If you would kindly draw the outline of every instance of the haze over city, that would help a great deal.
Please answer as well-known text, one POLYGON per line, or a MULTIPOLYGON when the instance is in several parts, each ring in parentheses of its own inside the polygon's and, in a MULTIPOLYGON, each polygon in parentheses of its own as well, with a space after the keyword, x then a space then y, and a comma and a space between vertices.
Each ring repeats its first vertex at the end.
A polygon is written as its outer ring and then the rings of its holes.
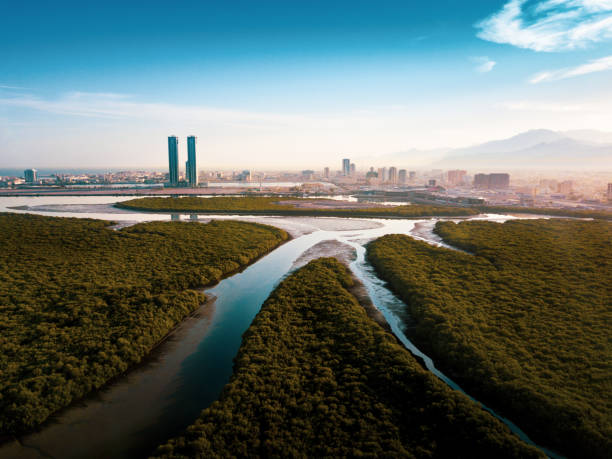
MULTIPOLYGON (((6 20, 0 32, 0 152, 3 167, 165 167, 167 156, 165 141, 168 135, 198 135, 199 167, 274 168, 318 168, 337 165, 343 157, 362 158, 357 167, 377 166, 377 158, 401 154, 403 167, 433 166, 451 150, 507 138, 532 130, 546 129, 562 133, 590 130, 579 149, 612 144, 612 3, 607 0, 505 0, 464 2, 460 8, 451 0, 428 3, 400 1, 372 2, 347 1, 323 2, 181 2, 169 8, 162 2, 126 6, 124 2, 63 2, 11 3, 5 5, 6 20)), ((584 156, 579 168, 599 170, 609 149, 584 156)))
POLYGON ((612 437, 612 0, 312 0, 44 1, 2 2, 0 36, 0 458, 117 459, 389 457, 425 459, 610 459, 612 437))

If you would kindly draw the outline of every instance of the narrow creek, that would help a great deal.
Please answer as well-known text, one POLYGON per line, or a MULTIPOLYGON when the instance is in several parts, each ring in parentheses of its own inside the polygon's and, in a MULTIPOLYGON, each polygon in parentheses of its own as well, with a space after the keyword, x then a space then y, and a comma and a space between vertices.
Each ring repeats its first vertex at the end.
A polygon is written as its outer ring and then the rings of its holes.
MULTIPOLYGON (((152 453, 159 444, 180 433, 195 420, 201 410, 215 401, 232 374, 233 359, 241 343, 241 338, 265 300, 278 283, 291 271, 295 261, 307 250, 323 241, 336 240, 355 249, 358 258, 350 264, 351 270, 365 286, 375 306, 382 312, 395 334, 411 353, 423 359, 428 369, 452 388, 464 392, 461 388, 437 369, 431 359, 418 350, 405 334, 399 314, 405 311, 405 305, 387 289, 364 259, 366 242, 383 235, 395 233, 408 234, 437 245, 444 245, 432 231, 436 220, 363 220, 320 218, 251 218, 243 216, 234 218, 278 225, 293 232, 294 238, 247 268, 206 291, 207 296, 216 298, 178 326, 167 340, 157 348, 145 362, 95 395, 60 412, 37 431, 0 446, 0 457, 31 458, 104 458, 108 457, 123 458, 144 457, 152 453)), ((508 425, 512 431, 529 444, 534 444, 517 426, 483 405, 485 409, 508 425)), ((483 218, 503 222, 510 217, 490 215, 483 218)), ((116 215, 103 215, 108 219, 118 220, 116 215)), ((548 456, 557 457, 552 453, 540 447, 548 456)), ((92 216, 84 213, 70 216, 92 216)), ((141 215, 133 220, 142 220, 141 215)))

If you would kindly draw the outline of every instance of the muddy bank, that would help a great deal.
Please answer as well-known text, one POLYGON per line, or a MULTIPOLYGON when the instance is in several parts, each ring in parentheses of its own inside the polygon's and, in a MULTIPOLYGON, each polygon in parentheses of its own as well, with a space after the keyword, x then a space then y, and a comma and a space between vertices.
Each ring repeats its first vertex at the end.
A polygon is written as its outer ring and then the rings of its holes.
MULTIPOLYGON (((385 330, 395 336, 389 324, 382 313, 374 304, 371 299, 365 286, 351 271, 351 275, 353 282, 353 286, 348 289, 350 293, 354 296, 360 304, 366 311, 367 315, 375 322, 381 326, 385 330)), ((401 341, 396 337, 397 341, 401 344, 401 341)), ((425 365, 416 357, 423 366, 425 365)))
POLYGON ((347 266, 356 259, 356 250, 351 246, 334 239, 330 239, 317 243, 306 251, 297 259, 294 262, 291 269, 292 271, 301 268, 313 260, 323 257, 334 257, 347 266))
POLYGON ((8 209, 37 212, 59 212, 82 213, 95 213, 118 214, 128 214, 133 212, 116 207, 112 204, 46 204, 44 205, 35 205, 31 206, 27 205, 8 207, 8 209))
POLYGON ((134 424, 146 425, 149 418, 156 419, 155 413, 162 413, 166 409, 168 397, 179 388, 175 376, 179 370, 182 361, 196 350, 203 337, 208 333, 215 311, 216 296, 207 293, 205 303, 178 324, 137 364, 122 374, 109 381, 100 389, 54 414, 34 432, 14 437, 0 446, 0 458, 50 458, 113 457, 116 452, 113 447, 113 440, 121 436, 121 432, 130 431, 134 424), (82 430, 90 419, 96 419, 90 430, 82 430), (99 451, 98 455, 90 456, 93 450, 99 451), (146 405, 147 410, 141 410, 146 405))

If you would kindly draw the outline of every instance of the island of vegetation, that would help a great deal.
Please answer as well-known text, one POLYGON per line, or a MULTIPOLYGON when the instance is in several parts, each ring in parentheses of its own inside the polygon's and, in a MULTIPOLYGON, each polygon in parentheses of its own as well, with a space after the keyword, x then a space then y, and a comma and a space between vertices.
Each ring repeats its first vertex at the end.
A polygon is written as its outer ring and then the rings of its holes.
POLYGON ((562 217, 579 218, 587 218, 608 220, 612 220, 612 212, 608 210, 571 209, 551 208, 517 207, 518 206, 478 206, 473 207, 483 213, 514 214, 525 214, 546 215, 562 217))
POLYGON ((203 303, 203 294, 194 289, 213 283, 271 250, 287 239, 288 235, 280 229, 252 223, 219 221, 203 224, 171 222, 144 223, 117 231, 107 228, 108 222, 95 220, 54 218, 23 214, 0 214, 0 435, 24 432, 45 421, 52 413, 101 386, 139 361, 180 321, 203 303))
POLYGON ((471 208, 444 206, 416 205, 365 207, 361 206, 353 208, 304 206, 314 201, 309 199, 272 197, 213 197, 209 198, 195 197, 166 198, 156 197, 148 197, 119 202, 114 206, 125 209, 152 212, 180 212, 218 214, 235 214, 297 216, 357 217, 366 218, 414 218, 430 216, 464 216, 477 215, 479 211, 471 208))
POLYGON ((163 457, 450 457, 454 458, 469 457, 542 457, 540 451, 522 442, 507 427, 461 393, 452 390, 421 366, 417 361, 392 335, 371 319, 350 291, 353 281, 347 269, 334 258, 321 258, 311 262, 285 279, 269 297, 245 334, 234 364, 234 373, 220 396, 183 435, 158 448, 157 455, 163 457))
POLYGON ((556 220, 509 221, 503 224, 488 222, 438 222, 436 231, 444 241, 465 252, 436 247, 403 235, 384 236, 368 245, 367 256, 377 272, 406 303, 410 318, 406 332, 421 348, 435 359, 438 366, 472 394, 514 421, 536 441, 571 457, 607 458, 612 450, 612 346, 610 342, 612 318, 612 224, 604 221, 556 220))

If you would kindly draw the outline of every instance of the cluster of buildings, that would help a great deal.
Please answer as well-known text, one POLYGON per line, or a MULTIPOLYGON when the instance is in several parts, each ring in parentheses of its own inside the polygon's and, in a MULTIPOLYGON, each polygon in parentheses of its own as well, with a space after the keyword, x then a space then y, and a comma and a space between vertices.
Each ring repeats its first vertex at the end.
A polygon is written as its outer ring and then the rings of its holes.
POLYGON ((68 189, 88 187, 94 188, 114 187, 112 188, 147 187, 162 186, 167 179, 167 174, 159 171, 121 171, 96 173, 92 172, 73 172, 45 174, 36 169, 25 169, 22 176, 0 176, 0 188, 57 189, 68 189))
MULTIPOLYGON (((450 170, 445 173, 441 170, 433 170, 428 173, 422 173, 419 178, 426 187, 434 187, 443 185, 450 187, 472 186, 478 189, 497 189, 510 188, 510 177, 508 173, 476 174, 473 178, 467 175, 467 170, 450 170)), ((344 182, 352 182, 357 183, 364 180, 366 185, 375 185, 398 186, 417 185, 417 172, 413 170, 399 169, 394 166, 388 167, 381 167, 375 170, 372 166, 363 176, 357 175, 355 164, 351 163, 350 159, 346 158, 342 160, 342 169, 336 175, 336 179, 342 178, 344 182)), ((325 167, 322 178, 331 179, 329 168, 325 167)))
MULTIPOLYGON (((168 187, 196 187, 205 182, 204 186, 221 187, 225 191, 232 186, 244 190, 248 183, 256 181, 261 192, 264 180, 268 191, 334 194, 350 194, 370 199, 404 199, 413 202, 444 202, 450 204, 469 205, 483 201, 495 205, 522 205, 540 207, 574 208, 579 205, 594 208, 612 205, 612 186, 607 173, 546 173, 545 178, 534 172, 514 171, 512 186, 509 173, 478 173, 470 176, 466 170, 415 170, 399 169, 395 166, 374 168, 358 171, 355 164, 348 158, 342 158, 341 169, 332 171, 328 166, 319 172, 309 169, 298 171, 277 171, 259 172, 253 176, 250 170, 234 171, 198 171, 196 150, 197 138, 191 135, 186 138, 187 153, 184 176, 180 173, 179 150, 179 137, 168 136, 168 173, 162 172, 129 171, 94 173, 75 173, 43 175, 36 169, 23 170, 23 177, 9 176, 0 176, 0 188, 23 189, 64 189, 168 187)), ((198 193, 197 189, 185 192, 198 193)))

